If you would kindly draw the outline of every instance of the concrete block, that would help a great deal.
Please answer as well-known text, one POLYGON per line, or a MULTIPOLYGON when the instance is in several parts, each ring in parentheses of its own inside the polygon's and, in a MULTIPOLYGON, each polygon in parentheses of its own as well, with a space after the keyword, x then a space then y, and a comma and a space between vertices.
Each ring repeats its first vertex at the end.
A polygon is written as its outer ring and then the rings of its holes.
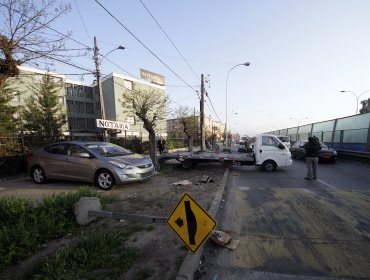
POLYGON ((81 197, 79 201, 74 205, 74 212, 76 219, 76 220, 79 225, 86 225, 97 218, 98 217, 90 217, 88 214, 89 211, 101 211, 102 209, 101 203, 99 198, 95 197, 81 197))

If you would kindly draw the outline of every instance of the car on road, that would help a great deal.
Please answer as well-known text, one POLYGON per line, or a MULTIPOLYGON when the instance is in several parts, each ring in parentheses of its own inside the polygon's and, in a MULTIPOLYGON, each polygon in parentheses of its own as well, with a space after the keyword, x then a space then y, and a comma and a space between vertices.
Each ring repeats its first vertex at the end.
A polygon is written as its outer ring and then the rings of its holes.
POLYGON ((114 185, 128 182, 144 180, 154 175, 155 169, 151 159, 135 153, 111 143, 101 142, 66 141, 58 143, 51 144, 31 152, 27 158, 27 169, 31 177, 36 183, 40 184, 45 183, 47 179, 57 179, 78 181, 92 183, 96 186, 104 190, 110 190, 114 185))
MULTIPOLYGON (((318 158, 320 162, 329 161, 327 162, 332 162, 334 163, 337 159, 337 152, 333 149, 328 147, 325 143, 321 142, 320 143, 322 149, 318 151, 318 158)), ((303 147, 306 142, 307 144, 307 140, 303 141, 298 141, 293 144, 290 149, 292 156, 293 160, 295 158, 305 158, 305 151, 303 147)))

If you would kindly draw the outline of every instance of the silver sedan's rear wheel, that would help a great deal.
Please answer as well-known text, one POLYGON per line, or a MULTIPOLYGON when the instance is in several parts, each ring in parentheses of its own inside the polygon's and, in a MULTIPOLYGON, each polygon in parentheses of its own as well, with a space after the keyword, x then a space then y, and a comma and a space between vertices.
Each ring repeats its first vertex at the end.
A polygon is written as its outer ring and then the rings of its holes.
POLYGON ((32 168, 31 176, 35 183, 40 184, 42 184, 46 182, 46 176, 44 171, 40 166, 36 166, 32 168))
POLYGON ((108 170, 102 170, 98 171, 95 177, 94 183, 96 187, 98 187, 104 190, 109 190, 113 187, 115 183, 113 174, 108 170))

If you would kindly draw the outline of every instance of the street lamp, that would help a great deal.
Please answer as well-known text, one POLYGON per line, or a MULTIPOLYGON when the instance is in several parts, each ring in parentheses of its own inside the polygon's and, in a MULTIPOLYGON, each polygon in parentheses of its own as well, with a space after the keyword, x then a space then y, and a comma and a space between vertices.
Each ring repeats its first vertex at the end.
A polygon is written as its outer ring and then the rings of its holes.
POLYGON ((244 62, 246 63, 238 64, 234 66, 228 71, 226 81, 226 114, 225 131, 225 138, 226 146, 228 146, 228 133, 227 129, 228 125, 228 78, 231 71, 235 68, 239 66, 250 66, 250 63, 248 62, 244 62))
MULTIPOLYGON (((107 53, 106 55, 102 56, 102 58, 99 62, 99 50, 97 46, 96 37, 94 37, 94 57, 96 69, 96 77, 98 88, 98 89, 100 104, 101 119, 105 120, 105 116, 104 99, 103 95, 102 84, 100 78, 100 62, 108 55, 112 52, 118 49, 126 49, 121 45, 120 45, 107 53)), ((104 142, 108 142, 107 128, 103 128, 103 140, 104 142)))
POLYGON ((342 93, 346 93, 347 92, 351 93, 355 96, 356 100, 356 113, 354 114, 358 114, 358 109, 359 99, 361 96, 363 94, 370 91, 370 90, 367 90, 362 92, 358 95, 352 91, 341 90, 340 92, 342 93))
POLYGON ((299 127, 299 123, 303 120, 305 120, 309 118, 307 117, 303 118, 302 118, 298 120, 299 119, 293 118, 289 118, 289 119, 297 121, 297 128, 296 137, 296 141, 298 141, 298 137, 299 127))

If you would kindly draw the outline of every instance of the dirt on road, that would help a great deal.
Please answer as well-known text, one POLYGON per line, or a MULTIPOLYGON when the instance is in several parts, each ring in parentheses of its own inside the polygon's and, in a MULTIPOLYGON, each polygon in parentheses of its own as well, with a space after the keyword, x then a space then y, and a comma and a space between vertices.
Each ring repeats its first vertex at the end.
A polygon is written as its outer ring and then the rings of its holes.
MULTIPOLYGON (((168 217, 185 192, 190 194, 204 209, 208 210, 219 187, 225 171, 225 167, 219 163, 200 164, 189 170, 182 169, 177 161, 168 161, 163 166, 160 172, 147 181, 116 186, 111 191, 100 191, 104 194, 115 197, 113 202, 108 205, 107 211, 152 216, 168 217), (188 185, 174 184, 185 180, 192 183, 188 185), (212 179, 207 183, 200 181, 208 176, 212 179)), ((149 231, 142 231, 135 233, 130 237, 129 246, 138 248, 139 256, 130 270, 123 275, 121 279, 136 279, 137 275, 144 271, 147 272, 147 276, 139 279, 174 279, 179 268, 188 251, 178 236, 165 224, 157 224, 149 231)), ((62 192, 77 191, 76 183, 58 188, 58 182, 54 181, 44 185, 36 185, 30 180, 28 186, 20 188, 14 185, 15 179, 11 187, 0 187, 0 196, 11 196, 29 198, 35 200, 41 199, 43 196, 62 192)), ((86 226, 91 230, 110 227, 121 226, 132 222, 103 219, 86 226)))

